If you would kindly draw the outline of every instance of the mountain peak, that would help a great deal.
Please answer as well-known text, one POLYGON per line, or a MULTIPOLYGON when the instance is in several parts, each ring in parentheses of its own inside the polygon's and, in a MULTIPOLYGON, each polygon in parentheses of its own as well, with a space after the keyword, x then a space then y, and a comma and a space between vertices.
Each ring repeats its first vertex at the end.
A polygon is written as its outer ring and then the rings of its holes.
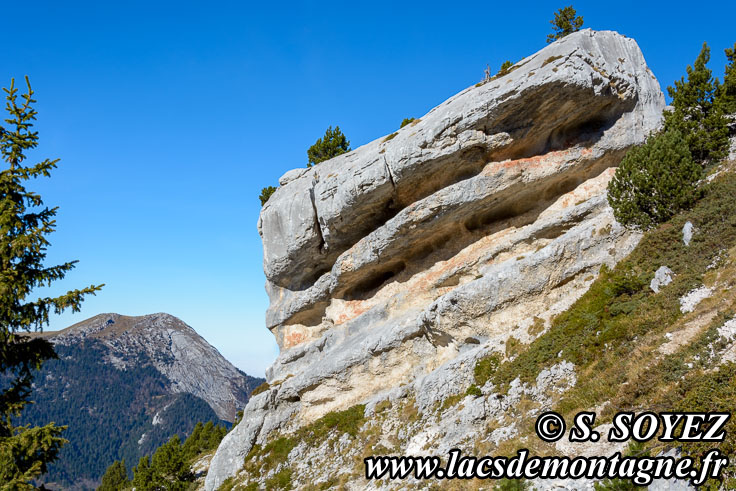
POLYGON ((175 316, 165 313, 157 313, 138 316, 129 316, 116 313, 101 313, 90 318, 79 322, 60 331, 47 331, 38 335, 54 338, 54 342, 65 344, 67 339, 80 337, 105 338, 115 338, 125 334, 147 329, 168 329, 176 331, 188 331, 195 332, 191 327, 175 316))
POLYGON ((134 365, 151 364, 169 380, 171 391, 177 393, 189 393, 205 400, 220 418, 227 421, 233 421, 237 410, 245 406, 251 389, 246 376, 229 362, 191 327, 175 316, 165 313, 157 313, 140 316, 128 316, 115 313, 102 313, 80 322, 60 331, 49 331, 39 334, 57 345, 70 346, 85 341, 98 342, 107 348, 104 360, 122 371, 134 365))

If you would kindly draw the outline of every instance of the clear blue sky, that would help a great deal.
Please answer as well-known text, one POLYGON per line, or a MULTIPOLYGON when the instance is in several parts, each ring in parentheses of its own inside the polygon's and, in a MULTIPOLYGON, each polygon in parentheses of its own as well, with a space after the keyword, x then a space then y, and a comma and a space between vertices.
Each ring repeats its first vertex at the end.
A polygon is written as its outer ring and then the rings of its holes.
MULTIPOLYGON (((99 295, 86 301, 80 314, 55 317, 49 329, 59 329, 103 311, 132 315, 167 311, 191 325, 231 361, 250 374, 261 375, 279 351, 263 322, 266 305, 261 244, 256 228, 260 188, 275 184, 284 171, 306 165, 306 149, 331 125, 339 124, 354 148, 395 130, 404 117, 419 117, 451 95, 480 80, 487 62, 495 72, 505 59, 515 61, 544 47, 553 12, 568 2, 364 2, 157 2, 5 2, 2 7, 0 86, 29 75, 37 94, 41 144, 33 157, 61 157, 60 167, 51 178, 33 184, 49 205, 59 206, 58 231, 53 235, 48 264, 76 258, 80 264, 54 291, 101 283, 107 285, 99 295)), ((578 1, 574 4, 588 28, 616 30, 637 40, 664 90, 695 59, 704 40, 712 47, 711 69, 721 77, 725 63, 723 49, 736 43, 736 1, 713 2, 578 1)))

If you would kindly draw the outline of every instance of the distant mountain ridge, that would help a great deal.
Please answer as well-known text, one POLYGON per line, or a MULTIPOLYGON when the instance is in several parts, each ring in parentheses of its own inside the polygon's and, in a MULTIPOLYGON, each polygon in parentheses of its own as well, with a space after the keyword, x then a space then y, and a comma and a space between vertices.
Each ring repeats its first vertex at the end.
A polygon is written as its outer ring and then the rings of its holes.
POLYGON ((264 381, 238 370, 188 325, 176 317, 162 313, 134 317, 111 313, 98 315, 60 331, 33 334, 47 339, 55 345, 59 360, 49 360, 35 378, 32 399, 36 402, 23 413, 23 423, 44 424, 50 421, 69 427, 63 436, 70 441, 62 450, 59 461, 51 466, 44 481, 53 487, 87 489, 97 485, 107 466, 117 459, 125 458, 128 468, 136 464, 141 456, 149 454, 176 433, 183 439, 198 421, 232 424, 238 410, 246 406, 251 390, 264 381))
POLYGON ((171 383, 171 391, 178 393, 189 393, 205 400, 223 421, 233 422, 237 411, 246 405, 250 391, 256 386, 247 381, 256 379, 237 369, 188 325, 173 315, 159 313, 135 317, 112 313, 98 315, 59 331, 41 333, 56 345, 68 346, 82 339, 96 339, 108 348, 107 360, 117 368, 124 369, 138 360, 129 358, 131 354, 146 353, 154 365, 171 383))

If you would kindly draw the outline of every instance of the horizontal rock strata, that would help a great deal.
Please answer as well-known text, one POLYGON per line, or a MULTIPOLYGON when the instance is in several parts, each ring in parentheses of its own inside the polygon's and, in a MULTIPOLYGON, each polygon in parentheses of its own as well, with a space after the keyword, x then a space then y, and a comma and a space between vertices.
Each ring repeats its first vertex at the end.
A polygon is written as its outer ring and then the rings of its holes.
POLYGON ((258 227, 264 243, 264 266, 270 303, 265 319, 282 350, 267 374, 271 389, 251 399, 243 422, 226 436, 212 462, 205 486, 211 490, 239 469, 253 443, 264 443, 275 428, 286 432, 332 411, 375 400, 378 393, 394 390, 414 391, 420 411, 444 399, 449 381, 472 368, 471 360, 493 351, 501 352, 510 336, 525 344, 532 341, 555 314, 564 311, 586 290, 604 264, 612 266, 632 250, 640 236, 619 226, 606 202, 605 189, 625 151, 659 126, 664 98, 635 41, 615 33, 584 30, 559 40, 513 66, 508 74, 468 88, 395 133, 316 166, 288 172, 261 212, 258 227))

